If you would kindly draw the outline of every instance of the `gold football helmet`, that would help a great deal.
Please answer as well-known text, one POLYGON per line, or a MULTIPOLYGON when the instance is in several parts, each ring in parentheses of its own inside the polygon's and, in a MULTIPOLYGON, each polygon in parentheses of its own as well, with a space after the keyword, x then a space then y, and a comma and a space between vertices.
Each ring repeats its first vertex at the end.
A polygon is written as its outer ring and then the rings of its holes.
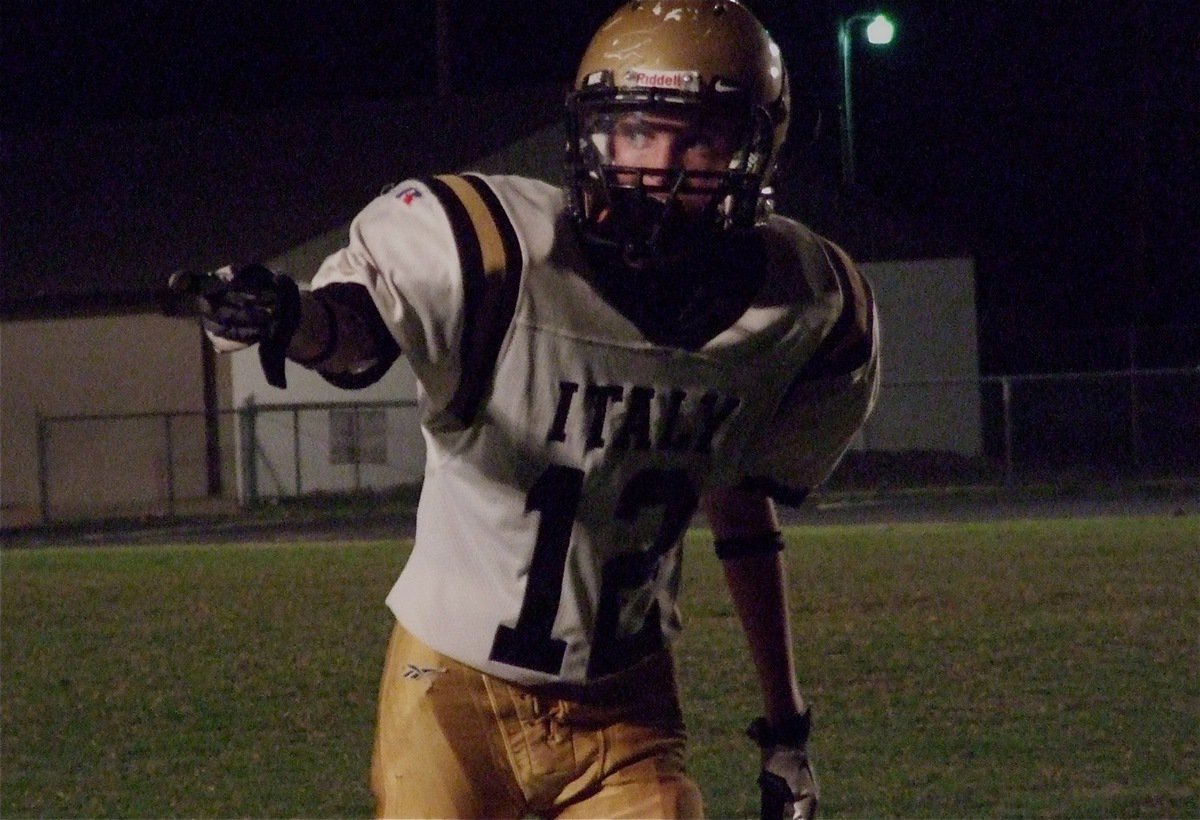
POLYGON ((692 242, 699 234, 718 235, 731 229, 752 227, 770 209, 769 181, 787 132, 790 99, 787 75, 779 48, 757 18, 736 0, 635 0, 626 3, 599 28, 582 58, 567 104, 567 187, 573 215, 588 242, 616 250, 635 269, 665 252, 661 246, 674 234, 678 244, 692 242), (727 168, 718 171, 662 170, 615 165, 610 148, 615 122, 632 112, 738 122, 736 145, 727 168), (702 196, 708 204, 701 217, 683 213, 680 198, 702 196))

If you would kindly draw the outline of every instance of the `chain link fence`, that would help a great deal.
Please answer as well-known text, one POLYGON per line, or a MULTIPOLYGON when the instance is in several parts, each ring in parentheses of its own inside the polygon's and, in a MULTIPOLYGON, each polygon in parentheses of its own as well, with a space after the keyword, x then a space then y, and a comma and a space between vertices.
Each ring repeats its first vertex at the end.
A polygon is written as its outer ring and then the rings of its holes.
MULTIPOLYGON (((144 413, 127 415, 89 415, 43 418, 37 424, 38 494, 42 522, 98 516, 131 516, 179 513, 201 501, 220 497, 222 484, 220 453, 214 454, 209 442, 225 440, 234 420, 232 414, 222 414, 216 419, 217 437, 210 437, 213 421, 201 413, 144 413), (218 465, 215 477, 209 473, 212 464, 218 465)), ((226 466, 225 475, 232 478, 232 465, 226 466)))
POLYGON ((251 503, 266 498, 294 497, 315 492, 343 493, 385 490, 419 482, 423 473, 424 445, 415 401, 409 401, 344 404, 300 404, 284 406, 250 406, 239 412, 240 427, 237 459, 238 497, 251 503))
POLYGON ((46 522, 95 516, 166 516, 236 509, 239 505, 316 493, 349 493, 385 490, 418 483, 422 476, 424 449, 415 402, 323 403, 247 407, 210 414, 190 412, 45 417, 38 422, 38 483, 41 521, 46 522))
MULTIPOLYGON (((257 406, 216 413, 156 413, 43 418, 38 423, 38 481, 41 519, 45 522, 92 517, 178 515, 320 493, 379 492, 420 483, 425 450, 415 401, 257 406)), ((916 382, 884 384, 879 413, 865 427, 859 445, 834 475, 833 486, 894 487, 964 483, 1007 485, 1075 480, 1164 480, 1200 478, 1200 369, 1160 369, 1048 375, 994 376, 974 382, 916 382), (916 445, 922 429, 936 433, 965 423, 966 434, 955 436, 956 447, 916 445), (916 407, 936 408, 916 418, 916 407)))
POLYGON ((982 383, 983 412, 986 451, 1000 459, 1007 483, 1062 474, 1082 473, 1104 479, 1196 476, 1200 471, 1200 369, 1185 370, 1135 371, 987 378, 982 383))

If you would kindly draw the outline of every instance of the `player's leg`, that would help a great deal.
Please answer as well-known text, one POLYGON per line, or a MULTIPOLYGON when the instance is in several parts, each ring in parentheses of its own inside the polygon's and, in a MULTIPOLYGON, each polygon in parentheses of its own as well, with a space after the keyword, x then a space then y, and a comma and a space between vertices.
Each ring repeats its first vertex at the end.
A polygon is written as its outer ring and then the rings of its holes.
POLYGON ((389 644, 381 685, 371 781, 378 817, 486 817, 490 818, 519 817, 525 813, 524 801, 508 767, 479 673, 433 651, 397 625, 389 644))
POLYGON ((703 806, 701 794, 697 786, 685 773, 682 758, 682 743, 675 749, 662 748, 651 757, 621 765, 605 777, 599 789, 564 808, 557 816, 560 820, 567 820, 602 817, 617 820, 624 818, 703 818, 703 806))
POLYGON ((661 652, 594 688, 580 698, 565 701, 562 719, 576 735, 576 747, 596 750, 595 763, 563 793, 556 816, 562 818, 698 818, 704 816, 700 790, 685 772, 686 737, 673 662, 668 652, 661 652))

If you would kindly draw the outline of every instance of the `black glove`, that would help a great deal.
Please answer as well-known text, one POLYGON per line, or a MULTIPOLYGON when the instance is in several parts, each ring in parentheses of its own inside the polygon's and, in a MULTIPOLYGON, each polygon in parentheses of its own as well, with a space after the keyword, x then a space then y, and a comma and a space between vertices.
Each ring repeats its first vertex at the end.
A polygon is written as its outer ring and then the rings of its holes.
POLYGON ((287 387, 284 368, 286 350, 300 322, 300 294, 297 284, 287 275, 276 273, 258 263, 233 269, 226 268, 205 275, 182 271, 172 275, 169 286, 171 293, 193 297, 195 310, 216 350, 220 352, 232 352, 258 343, 261 363, 268 383, 279 388, 287 387))
POLYGON ((815 817, 819 800, 819 788, 806 749, 811 723, 810 709, 806 710, 779 726, 771 727, 765 718, 757 718, 749 725, 747 735, 759 745, 762 757, 762 770, 758 780, 761 790, 761 820, 811 820, 815 817))

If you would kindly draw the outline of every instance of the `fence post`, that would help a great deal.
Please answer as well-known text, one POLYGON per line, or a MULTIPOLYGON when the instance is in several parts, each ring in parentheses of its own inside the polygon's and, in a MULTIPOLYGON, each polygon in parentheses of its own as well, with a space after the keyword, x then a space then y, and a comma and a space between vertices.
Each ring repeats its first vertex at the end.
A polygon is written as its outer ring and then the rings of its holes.
POLYGON ((300 497, 302 493, 302 476, 301 461, 302 455, 301 448, 300 425, 300 409, 294 406, 292 411, 293 427, 293 453, 295 476, 295 497, 300 497))
POLYGON ((354 483, 354 489, 356 493, 361 490, 362 436, 362 428, 360 416, 361 408, 355 406, 351 411, 351 453, 353 465, 354 483))
POLYGON ((1013 435, 1012 412, 1012 397, 1011 378, 1004 375, 1001 379, 1005 451, 1004 458, 1005 462, 1004 475, 1004 483, 1006 487, 1010 487, 1014 481, 1013 435))
POLYGON ((50 524, 49 503, 48 451, 48 421, 39 414, 36 419, 37 429, 37 438, 36 442, 38 469, 39 505, 42 524, 50 524))
POLYGON ((258 499, 257 472, 257 464, 256 419, 257 411, 252 396, 246 400, 239 414, 241 430, 241 448, 243 464, 243 476, 247 503, 255 503, 258 499))
POLYGON ((216 353, 202 326, 199 333, 203 382, 205 444, 207 493, 211 497, 220 498, 224 492, 221 459, 220 432, 220 411, 218 407, 218 399, 216 365, 216 353))
POLYGON ((176 496, 174 476, 174 462, 173 443, 172 414, 168 412, 164 414, 165 449, 166 465, 167 501, 167 515, 173 517, 175 514, 175 506, 176 496))
POLYGON ((1130 428, 1131 441, 1130 446, 1132 463, 1135 469, 1140 469, 1141 465, 1140 420, 1139 400, 1137 385, 1138 372, 1131 361, 1129 374, 1130 428))

